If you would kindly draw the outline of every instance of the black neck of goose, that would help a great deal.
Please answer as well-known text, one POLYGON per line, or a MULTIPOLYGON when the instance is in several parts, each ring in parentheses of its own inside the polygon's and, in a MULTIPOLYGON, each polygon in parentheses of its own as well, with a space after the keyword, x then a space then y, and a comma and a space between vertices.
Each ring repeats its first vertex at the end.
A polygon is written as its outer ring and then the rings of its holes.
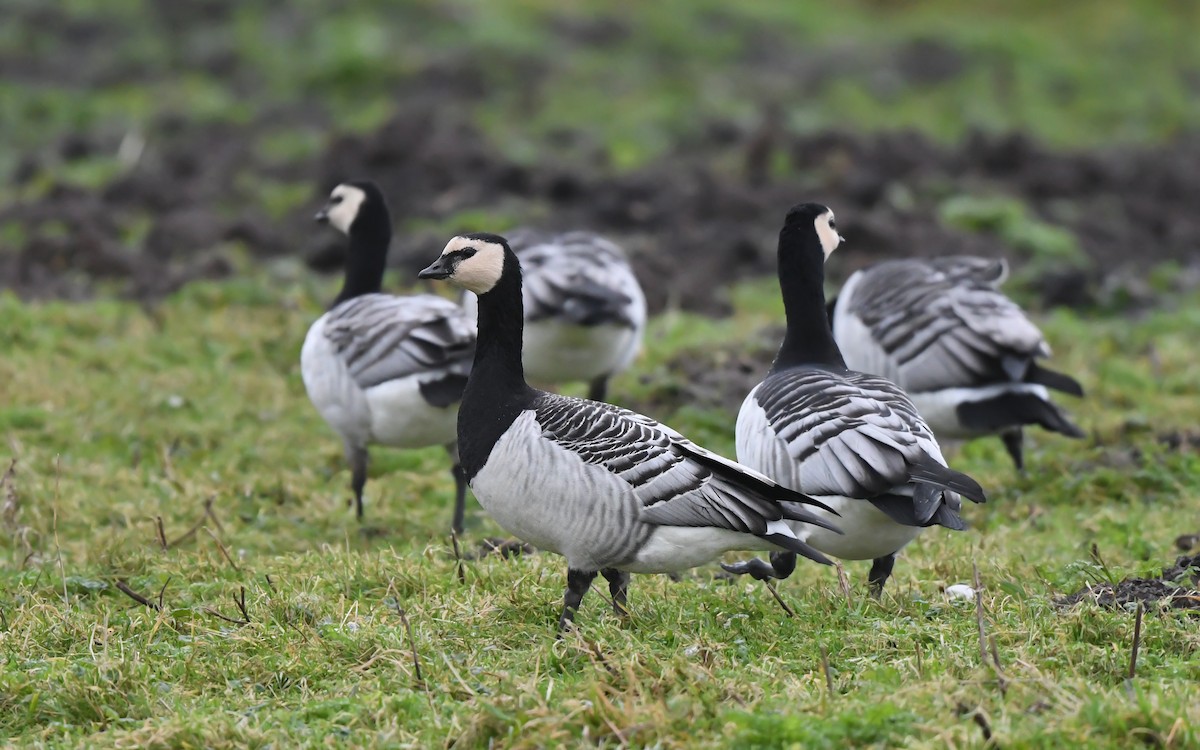
POLYGON ((478 336, 473 367, 464 400, 480 395, 489 400, 503 400, 514 395, 523 396, 530 390, 525 380, 522 361, 523 331, 523 305, 521 272, 519 262, 511 250, 506 250, 503 271, 499 280, 493 288, 478 297, 478 336))
POLYGON ((362 295, 380 292, 387 261, 387 254, 391 239, 391 227, 388 219, 365 222, 360 218, 350 227, 349 244, 342 289, 332 304, 331 308, 345 301, 362 295))
POLYGON ((784 340, 771 369, 772 373, 803 365, 821 365, 845 368, 844 360, 832 334, 824 294, 824 273, 825 255, 818 238, 812 226, 784 226, 780 234, 778 249, 779 280, 785 308, 787 328, 784 340))

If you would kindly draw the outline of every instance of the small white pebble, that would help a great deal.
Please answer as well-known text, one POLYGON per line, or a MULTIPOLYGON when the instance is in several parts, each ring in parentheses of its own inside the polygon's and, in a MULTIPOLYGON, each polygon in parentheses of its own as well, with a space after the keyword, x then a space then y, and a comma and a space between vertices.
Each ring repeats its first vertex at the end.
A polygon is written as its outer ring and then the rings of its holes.
POLYGON ((185 399, 181 396, 177 394, 172 394, 166 398, 166 403, 170 408, 177 409, 182 408, 185 404, 185 399))
POLYGON ((971 586, 964 584, 955 584, 950 586, 946 587, 945 592, 948 597, 952 599, 961 599, 973 602, 976 596, 976 592, 971 586))

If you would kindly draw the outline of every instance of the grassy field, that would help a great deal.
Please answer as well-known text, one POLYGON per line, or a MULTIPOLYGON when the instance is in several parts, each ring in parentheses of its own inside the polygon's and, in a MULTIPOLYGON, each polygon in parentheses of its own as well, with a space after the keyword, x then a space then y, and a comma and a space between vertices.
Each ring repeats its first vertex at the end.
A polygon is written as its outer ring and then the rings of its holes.
MULTIPOLYGON (((577 633, 553 637, 565 576, 562 558, 539 554, 508 560, 474 554, 485 537, 503 535, 471 500, 459 563, 448 533, 453 489, 443 451, 374 451, 366 523, 356 524, 339 443, 307 402, 297 367, 307 326, 335 291, 290 259, 254 266, 255 248, 224 239, 237 272, 233 281, 192 283, 152 309, 106 298, 79 304, 24 302, 0 288, 0 738, 20 747, 1200 747, 1200 632, 1192 615, 1151 605, 1141 626, 1136 675, 1129 676, 1136 612, 1055 601, 1090 584, 1157 576, 1176 556, 1174 539, 1200 530, 1200 301, 1179 264, 1149 275, 1151 311, 1057 311, 1039 318, 1056 350, 1055 366, 1079 376, 1088 399, 1068 404, 1090 439, 1072 441, 1034 433, 1027 474, 1017 476, 997 440, 953 447, 947 455, 988 489, 990 502, 967 510, 973 529, 965 534, 930 532, 905 552, 880 602, 866 596, 866 564, 849 564, 845 591, 834 569, 806 565, 777 588, 797 616, 787 618, 762 586, 701 569, 674 583, 664 577, 634 577, 627 625, 613 617, 599 586, 583 604, 577 633), (981 607, 945 596, 979 574, 981 607)), ((33 266, 40 246, 8 211, 76 190, 97 201, 101 215, 116 222, 114 255, 135 261, 158 217, 149 206, 105 216, 101 195, 177 138, 201 155, 230 139, 251 144, 248 156, 217 172, 168 170, 160 189, 206 197, 202 222, 250 214, 279 224, 320 200, 314 173, 344 134, 368 134, 410 106, 464 117, 483 131, 490 145, 521 164, 571 160, 598 172, 637 169, 667 155, 731 158, 712 133, 731 123, 745 136, 775 107, 787 133, 915 129, 950 143, 977 129, 1021 132, 1059 148, 1164 143, 1200 128, 1198 4, 1154 0, 1082 2, 0 0, 0 269, 33 266)), ((750 350, 760 355, 782 311, 773 281, 738 286, 725 320, 669 313, 654 320, 635 370, 613 383, 612 400, 647 411, 725 455, 733 455, 733 413, 694 393, 684 361, 727 366, 750 350)), ((1039 256, 1022 245, 1074 250, 1068 233, 1003 198, 972 202, 970 184, 946 224, 971 224, 975 210, 1010 216, 1015 278, 1032 282, 1039 256)), ((45 230, 72 238, 76 214, 64 213, 45 230)), ((67 252, 48 273, 91 273, 67 252)), ((471 207, 468 223, 497 220, 504 207, 471 207)))
MULTIPOLYGON (((1171 432, 1193 437, 1200 410, 1191 344, 1200 319, 1195 298, 1136 320, 1057 313, 1042 320, 1062 368, 1080 376, 1090 397, 1070 407, 1094 437, 1077 442, 1035 434, 1028 476, 1016 476, 996 440, 951 450, 952 462, 988 487, 990 504, 970 509, 971 532, 928 534, 906 551, 881 602, 866 597, 865 564, 850 564, 846 594, 832 569, 807 564, 778 588, 797 614, 788 619, 760 585, 725 581, 706 568, 681 580, 635 576, 630 624, 618 623, 596 589, 585 602, 575 635, 553 639, 565 572, 562 559, 548 555, 456 561, 447 535, 452 488, 442 452, 375 452, 366 524, 354 522, 339 445, 306 401, 297 366, 299 343, 331 287, 262 272, 232 283, 191 285, 152 313, 122 302, 26 305, 2 296, 0 438, 16 466, 4 481, 0 573, 0 733, 16 745, 54 747, 505 746, 569 745, 691 747, 985 746, 985 732, 1001 747, 1127 746, 1188 747, 1200 742, 1200 642, 1194 617, 1151 607, 1144 619, 1136 677, 1127 680, 1135 614, 1085 603, 1063 610, 1053 599, 1095 581, 1154 574, 1173 561, 1175 536, 1199 529, 1200 458, 1161 442, 1171 432), (970 581, 980 572, 983 625, 999 659, 1000 671, 981 660, 976 608, 944 596, 943 586, 970 581)), ((671 383, 671 360, 714 344, 736 354, 735 334, 777 323, 781 312, 770 283, 738 288, 735 317, 720 321, 671 314, 654 320, 640 365, 612 388, 616 401, 648 405, 671 383)), ((719 451, 732 453, 732 415, 695 405, 658 416, 719 451)), ((464 550, 499 531, 471 501, 464 550)))

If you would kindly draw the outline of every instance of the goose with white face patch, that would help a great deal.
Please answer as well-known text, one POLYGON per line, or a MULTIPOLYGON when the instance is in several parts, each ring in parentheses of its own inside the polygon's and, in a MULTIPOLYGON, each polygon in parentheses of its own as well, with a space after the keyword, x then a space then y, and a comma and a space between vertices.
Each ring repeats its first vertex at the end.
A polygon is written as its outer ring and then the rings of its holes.
POLYGON ((1049 388, 1080 397, 1084 393, 1077 380, 1038 364, 1052 352, 1044 337, 1019 306, 997 289, 1007 276, 1007 264, 1001 260, 962 256, 933 259, 909 259, 884 262, 853 273, 829 308, 835 339, 850 367, 887 377, 905 389, 937 436, 946 439, 968 439, 988 435, 999 435, 1018 470, 1023 468, 1023 427, 1035 425, 1077 439, 1085 434, 1050 397, 1049 388))
MULTIPOLYGON (((588 398, 601 401, 606 398, 608 381, 631 364, 639 350, 647 319, 646 298, 622 248, 608 240, 591 232, 577 231, 554 235, 524 229, 506 238, 521 263, 523 284, 524 334, 523 365, 527 379, 537 384, 552 385, 580 381, 589 382, 588 398)), ((476 315, 476 297, 467 293, 462 303, 470 315, 476 315)))
POLYGON ((309 328, 301 353, 301 371, 309 398, 323 418, 341 436, 351 469, 356 515, 362 519, 369 445, 410 448, 444 445, 452 457, 456 491, 452 528, 462 532, 466 484, 458 459, 456 440, 457 413, 474 352, 475 325, 457 304, 433 295, 395 296, 380 293, 392 231, 391 220, 381 191, 371 182, 339 184, 315 219, 330 224, 350 238, 342 289, 329 310, 309 328))
POLYGON ((629 573, 675 572, 703 564, 730 550, 785 550, 822 562, 829 562, 801 540, 793 529, 813 524, 834 534, 832 523, 817 518, 808 506, 823 510, 824 506, 753 471, 701 448, 670 428, 640 414, 605 403, 546 393, 530 387, 525 380, 521 356, 523 325, 521 264, 503 237, 489 234, 468 234, 452 238, 439 258, 420 274, 421 278, 447 280, 478 295, 479 335, 476 354, 459 415, 458 432, 463 469, 480 503, 503 528, 537 547, 562 554, 568 561, 567 587, 558 629, 567 627, 598 572, 607 579, 617 615, 624 615, 629 573))
MULTIPOLYGON (((976 481, 947 467, 934 436, 904 392, 889 380, 848 369, 829 328, 823 290, 825 261, 841 242, 832 211, 820 204, 800 204, 789 211, 779 237, 778 268, 787 325, 785 337, 767 377, 749 393, 740 410, 736 427, 737 460, 791 488, 820 500, 841 514, 837 522, 844 534, 831 534, 819 527, 796 527, 798 536, 821 552, 848 560, 874 560, 868 579, 873 595, 878 596, 892 572, 896 553, 932 524, 963 530, 960 495, 981 503, 985 495, 976 481)), ((796 561, 791 552, 772 553, 770 564, 758 559, 723 566, 731 572, 749 574, 761 580, 788 577, 796 561)))

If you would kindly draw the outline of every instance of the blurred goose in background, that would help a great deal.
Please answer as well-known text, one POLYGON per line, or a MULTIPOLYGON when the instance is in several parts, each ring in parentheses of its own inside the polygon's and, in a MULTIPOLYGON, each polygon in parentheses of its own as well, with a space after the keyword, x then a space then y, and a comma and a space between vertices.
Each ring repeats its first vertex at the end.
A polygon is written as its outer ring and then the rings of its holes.
POLYGON ((827 563, 825 558, 802 541, 793 528, 833 527, 806 508, 826 506, 692 443, 677 432, 645 416, 608 404, 538 391, 526 383, 521 359, 524 321, 521 264, 503 237, 491 234, 468 234, 452 238, 438 259, 419 274, 422 279, 443 279, 478 295, 479 342, 459 415, 458 431, 463 470, 480 503, 503 528, 539 548, 565 555, 569 574, 558 630, 566 629, 598 572, 606 578, 617 615, 624 615, 629 573, 675 572, 707 563, 727 551, 736 549, 785 550, 827 563))
MULTIPOLYGON (((531 381, 545 386, 580 381, 589 383, 588 399, 604 401, 609 379, 629 366, 639 351, 647 317, 645 296, 621 247, 598 235, 581 230, 555 235, 527 230, 514 233, 509 240, 522 266, 525 325, 523 363, 526 374, 531 381)), ((476 297, 467 293, 462 301, 469 314, 475 315, 476 297)))
POLYGON ((459 464, 456 442, 457 415, 475 347, 475 325, 458 304, 434 295, 395 296, 380 293, 393 228, 383 195, 372 182, 349 182, 337 186, 315 220, 329 223, 350 238, 343 287, 328 311, 310 327, 301 352, 301 372, 310 400, 327 423, 341 436, 350 466, 357 518, 363 517, 363 490, 366 482, 369 444, 411 449, 442 444, 451 455, 456 486, 453 530, 461 533, 465 508, 466 481, 459 464))
POLYGON ((997 290, 1008 274, 1006 261, 964 256, 888 261, 856 272, 848 279, 829 310, 835 338, 849 366, 891 379, 906 391, 937 436, 946 439, 999 435, 1018 469, 1023 469, 1023 426, 1033 425, 1077 439, 1085 434, 1050 398, 1049 389, 1082 397, 1083 387, 1073 378, 1041 366, 1038 361, 1052 353, 1041 332, 1014 302, 997 290))
MULTIPOLYGON (((795 527, 798 537, 821 552, 848 560, 874 560, 868 579, 873 595, 878 596, 892 572, 896 553, 932 524, 962 531, 960 495, 981 503, 985 493, 972 478, 948 468, 933 434, 903 391, 886 379, 848 369, 829 328, 823 290, 825 261, 841 242, 832 210, 812 202, 791 208, 778 240, 778 271, 786 315, 786 334, 768 376, 747 395, 736 421, 737 460, 782 484, 825 503, 838 513, 839 535, 818 527, 795 527)), ((795 564, 794 553, 772 553, 770 564, 758 559, 723 566, 729 571, 765 580, 790 576, 795 564)))

